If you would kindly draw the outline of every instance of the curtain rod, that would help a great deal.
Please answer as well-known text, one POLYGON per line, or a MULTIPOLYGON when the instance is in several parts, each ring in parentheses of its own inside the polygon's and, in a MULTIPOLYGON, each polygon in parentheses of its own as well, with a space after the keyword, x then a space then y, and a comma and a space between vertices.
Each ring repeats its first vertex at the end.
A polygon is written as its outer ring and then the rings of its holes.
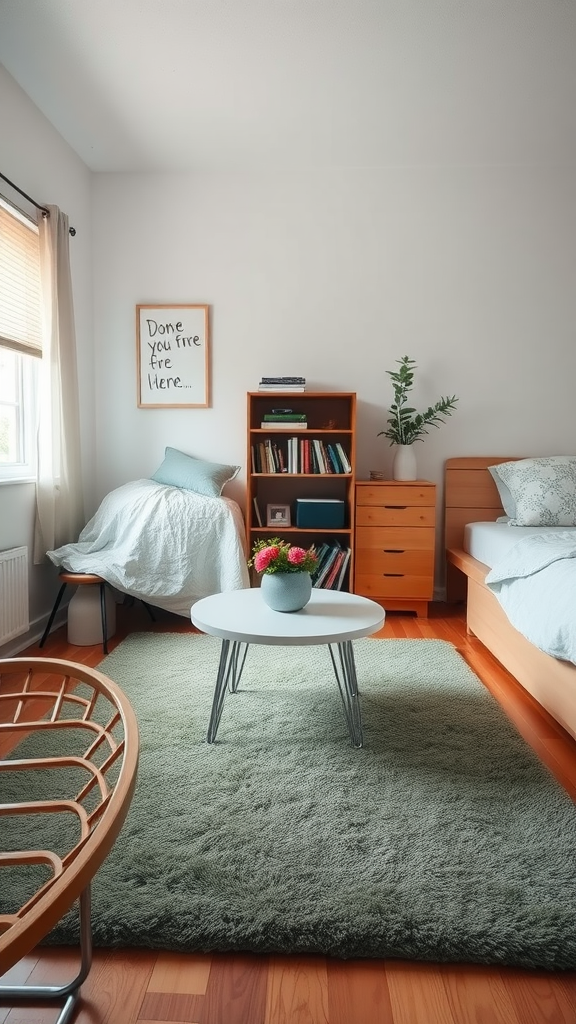
MULTIPOLYGON (((11 187, 27 200, 34 206, 43 213, 44 216, 49 216, 49 210, 45 207, 38 203, 8 178, 0 172, 0 177, 11 187)), ((76 236, 76 229, 73 227, 69 227, 69 232, 71 236, 76 236)))

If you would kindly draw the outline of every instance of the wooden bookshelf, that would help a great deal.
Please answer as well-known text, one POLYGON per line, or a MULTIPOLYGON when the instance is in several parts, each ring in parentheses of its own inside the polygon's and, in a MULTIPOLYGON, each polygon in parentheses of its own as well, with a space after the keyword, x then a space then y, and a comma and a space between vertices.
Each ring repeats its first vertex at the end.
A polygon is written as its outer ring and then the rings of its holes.
POLYGON ((249 553, 256 539, 276 536, 306 548, 336 541, 344 548, 350 548, 351 555, 341 589, 351 591, 353 582, 356 448, 356 392, 308 392, 249 392, 247 396, 247 501, 246 506, 247 544, 249 553), (344 526, 312 526, 304 528, 297 526, 296 499, 335 500, 344 502, 344 526), (303 471, 300 446, 303 441, 318 441, 325 451, 328 445, 335 447, 341 445, 350 466, 350 472, 322 471, 303 471), (293 428, 262 426, 264 415, 277 408, 289 409, 306 415, 306 426, 303 430, 296 421, 293 428), (284 469, 264 470, 264 461, 255 456, 258 446, 267 444, 282 455, 284 469), (290 525, 267 525, 267 505, 290 508, 290 525), (289 442, 295 437, 298 459, 289 464, 289 442), (258 503, 263 525, 258 524, 254 500, 258 503))

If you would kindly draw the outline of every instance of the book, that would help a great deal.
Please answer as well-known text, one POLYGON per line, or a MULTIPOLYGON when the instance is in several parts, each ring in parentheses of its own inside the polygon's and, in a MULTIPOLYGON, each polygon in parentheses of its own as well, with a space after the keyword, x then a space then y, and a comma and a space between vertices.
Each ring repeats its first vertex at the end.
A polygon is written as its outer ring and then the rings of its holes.
POLYGON ((306 380, 304 377, 294 376, 277 376, 275 377, 262 377, 260 381, 261 384, 275 384, 279 383, 288 384, 305 384, 306 380))
POLYGON ((346 549, 344 559, 339 572, 337 574, 336 580, 333 588, 341 591, 347 569, 350 561, 351 555, 351 548, 346 549))
POLYGON ((324 582, 324 589, 335 589, 335 582, 341 568, 345 555, 344 549, 338 551, 327 576, 324 582))
POLYGON ((262 528, 263 524, 262 518, 256 495, 253 499, 254 508, 258 525, 262 528))
POLYGON ((266 429, 271 431, 282 430, 303 430, 308 428, 307 421, 301 421, 296 422, 292 421, 275 421, 271 422, 267 421, 262 421, 260 425, 260 429, 266 429))
POLYGON ((327 556, 314 583, 314 587, 318 589, 326 588, 326 581, 334 562, 341 548, 339 544, 336 542, 331 545, 327 556))
POLYGON ((285 392, 283 393, 301 392, 305 392, 305 385, 283 385, 278 384, 274 385, 258 385, 258 392, 285 392))
POLYGON ((297 413, 287 410, 283 412, 263 414, 262 418, 264 421, 275 422, 279 421, 283 422, 290 421, 299 422, 307 420, 307 413, 297 413))
POLYGON ((351 473, 351 465, 347 455, 341 443, 336 441, 335 445, 338 456, 342 464, 345 473, 351 473))

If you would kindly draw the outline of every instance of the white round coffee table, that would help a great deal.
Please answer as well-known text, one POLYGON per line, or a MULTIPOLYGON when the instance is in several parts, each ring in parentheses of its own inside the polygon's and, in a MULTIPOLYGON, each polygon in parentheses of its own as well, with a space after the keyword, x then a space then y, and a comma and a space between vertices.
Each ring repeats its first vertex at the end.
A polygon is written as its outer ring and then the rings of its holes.
POLYGON ((264 603, 259 588, 225 592, 202 599, 191 607, 191 622, 205 633, 221 638, 222 644, 214 697, 207 737, 209 744, 215 740, 222 712, 227 686, 232 693, 237 691, 249 644, 298 646, 327 644, 342 700, 345 717, 352 743, 356 748, 363 745, 362 724, 352 640, 374 634, 384 625, 385 613, 381 606, 366 598, 345 592, 318 589, 313 591, 309 603, 298 612, 286 613, 273 611, 264 603))

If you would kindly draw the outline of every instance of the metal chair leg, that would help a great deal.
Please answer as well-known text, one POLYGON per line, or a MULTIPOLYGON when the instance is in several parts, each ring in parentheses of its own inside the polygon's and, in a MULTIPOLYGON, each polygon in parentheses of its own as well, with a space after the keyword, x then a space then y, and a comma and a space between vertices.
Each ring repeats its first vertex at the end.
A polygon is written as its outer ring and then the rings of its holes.
POLYGON ((68 583, 64 582, 60 588, 54 605, 47 623, 46 627, 39 644, 39 647, 42 648, 48 636, 65 590, 68 583))
POLYGON ((92 958, 91 906, 91 892, 89 884, 80 896, 80 940, 81 962, 79 973, 69 983, 59 986, 35 986, 31 985, 9 986, 0 986, 0 1002, 5 1005, 23 1006, 38 1001, 44 1002, 64 998, 64 1004, 54 1024, 69 1024, 80 996, 80 987, 87 977, 91 968, 92 958))

